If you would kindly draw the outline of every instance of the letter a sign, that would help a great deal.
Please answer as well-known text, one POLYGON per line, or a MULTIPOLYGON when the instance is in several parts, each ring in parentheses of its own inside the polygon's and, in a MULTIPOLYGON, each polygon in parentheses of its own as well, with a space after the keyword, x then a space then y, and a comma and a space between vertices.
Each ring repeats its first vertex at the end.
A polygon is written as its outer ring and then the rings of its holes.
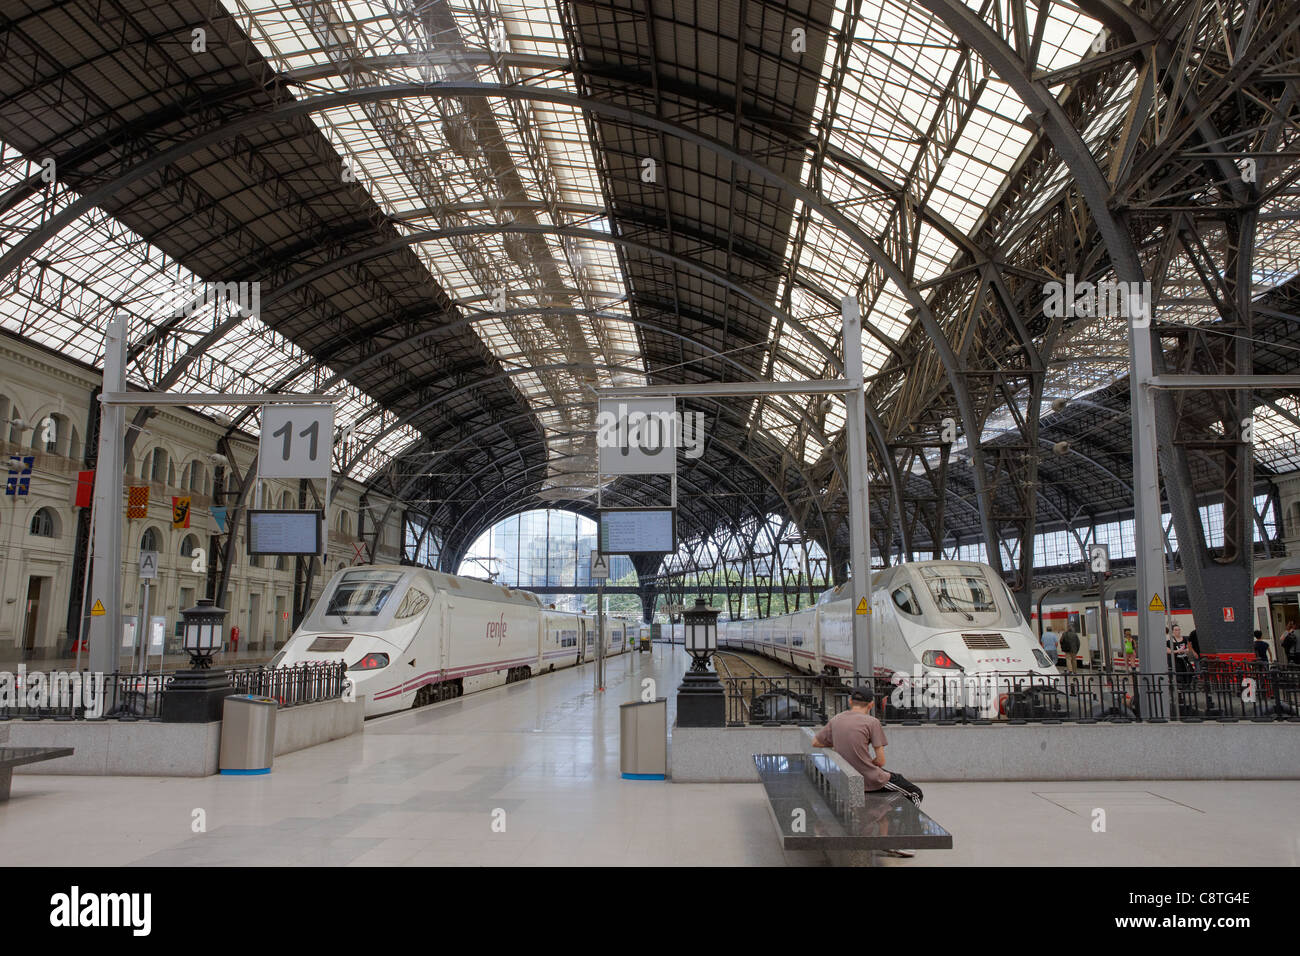
POLYGON ((139 576, 141 580, 149 580, 156 579, 158 568, 158 553, 153 551, 144 551, 140 553, 139 562, 139 576))
POLYGON ((608 556, 594 550, 591 553, 591 559, 590 578, 594 581, 604 581, 608 579, 610 575, 609 568, 609 561, 608 556))

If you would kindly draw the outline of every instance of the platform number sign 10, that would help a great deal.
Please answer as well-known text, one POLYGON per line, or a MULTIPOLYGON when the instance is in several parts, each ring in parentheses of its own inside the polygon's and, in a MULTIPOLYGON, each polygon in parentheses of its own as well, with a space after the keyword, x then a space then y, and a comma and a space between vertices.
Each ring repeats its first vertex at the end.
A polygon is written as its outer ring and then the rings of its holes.
POLYGON ((1092 572, 1102 574, 1108 573, 1110 568, 1109 559, 1109 552, 1108 545, 1104 544, 1091 544, 1089 547, 1089 559, 1092 572))
POLYGON ((332 440, 334 432, 334 407, 326 405, 267 405, 262 408, 262 424, 259 448, 259 472, 262 478, 327 478, 330 472, 332 440))

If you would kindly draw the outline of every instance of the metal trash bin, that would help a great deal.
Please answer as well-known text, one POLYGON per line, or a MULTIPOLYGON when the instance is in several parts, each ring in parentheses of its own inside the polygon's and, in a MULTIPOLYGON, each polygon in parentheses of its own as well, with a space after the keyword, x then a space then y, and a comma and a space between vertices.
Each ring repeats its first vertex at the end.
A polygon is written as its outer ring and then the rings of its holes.
POLYGON ((620 705, 620 760, 621 774, 624 779, 666 780, 667 760, 667 698, 662 697, 651 701, 636 701, 620 705))
POLYGON ((223 712, 219 764, 220 773, 234 775, 253 775, 269 773, 273 762, 276 718, 279 703, 273 698, 251 695, 233 695, 225 698, 223 712))

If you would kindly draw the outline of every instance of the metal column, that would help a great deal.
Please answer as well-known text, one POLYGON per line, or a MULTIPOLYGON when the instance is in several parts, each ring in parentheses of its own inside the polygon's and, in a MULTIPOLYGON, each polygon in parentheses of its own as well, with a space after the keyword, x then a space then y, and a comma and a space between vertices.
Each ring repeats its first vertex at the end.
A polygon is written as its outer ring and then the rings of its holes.
POLYGON ((844 371, 847 389, 844 394, 846 409, 846 473, 848 481, 848 508, 850 529, 851 597, 853 628, 853 666, 855 674, 865 676, 873 687, 874 663, 871 630, 871 578, 869 506, 867 472, 868 460, 862 351, 862 326, 859 306, 855 295, 842 298, 844 371), (867 603, 868 614, 856 613, 864 599, 867 603))
MULTIPOLYGON (((1148 673, 1162 674, 1166 668, 1164 627, 1166 618, 1164 610, 1150 610, 1154 594, 1158 593, 1167 608, 1169 598, 1165 584, 1164 538, 1160 497, 1155 403, 1149 384, 1153 376, 1153 337, 1148 326, 1139 326, 1130 316, 1128 334, 1131 354, 1130 371, 1130 396, 1132 419, 1134 517, 1138 603, 1138 627, 1137 644, 1140 668, 1148 673)), ((1147 318, 1151 317, 1152 303, 1146 302, 1147 318)))
MULTIPOLYGON (((90 617, 89 667, 99 673, 112 673, 118 669, 119 649, 123 631, 121 608, 123 545, 123 446, 125 426, 125 407, 105 403, 102 407, 94 488, 94 536, 93 541, 91 603, 101 602, 105 613, 90 617)), ((109 320, 105 338, 103 392, 124 392, 127 336, 126 316, 115 315, 109 320)))
POLYGON ((603 583, 597 587, 597 596, 598 600, 597 615, 596 656, 594 674, 594 691, 598 693, 604 691, 605 652, 603 631, 605 622, 604 607, 604 587, 603 583))

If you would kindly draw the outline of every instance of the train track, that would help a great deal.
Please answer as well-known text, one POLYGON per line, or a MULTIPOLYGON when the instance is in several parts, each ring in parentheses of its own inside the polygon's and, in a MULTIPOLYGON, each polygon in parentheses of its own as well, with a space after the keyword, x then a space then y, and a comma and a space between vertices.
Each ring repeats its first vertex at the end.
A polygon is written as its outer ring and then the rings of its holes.
POLYGON ((755 716, 759 722, 802 714, 804 719, 824 720, 817 702, 822 700, 823 679, 788 669, 783 663, 760 657, 759 663, 768 667, 766 671, 747 656, 731 651, 715 652, 714 660, 720 677, 730 680, 728 697, 729 721, 747 723, 755 716), (754 709, 756 700, 764 712, 756 716, 754 709), (741 713, 735 710, 737 704, 741 713))

